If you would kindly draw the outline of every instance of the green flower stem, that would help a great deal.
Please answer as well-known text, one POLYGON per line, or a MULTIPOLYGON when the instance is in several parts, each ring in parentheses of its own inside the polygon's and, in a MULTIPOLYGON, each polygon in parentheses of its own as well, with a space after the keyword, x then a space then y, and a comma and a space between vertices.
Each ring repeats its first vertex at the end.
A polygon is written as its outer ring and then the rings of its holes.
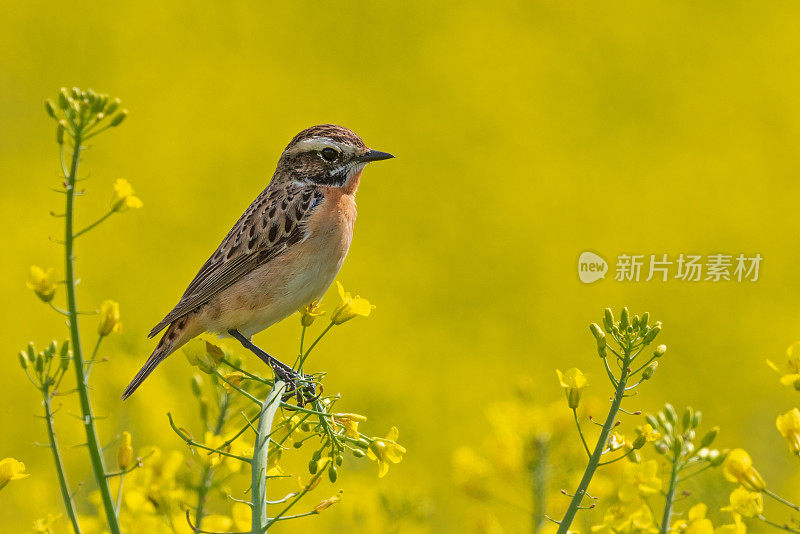
POLYGON ((299 363, 298 372, 302 374, 303 370, 303 366, 305 361, 311 352, 319 342, 330 330, 335 324, 331 321, 328 325, 313 342, 308 349, 303 355, 299 363))
POLYGON ((680 480, 680 468, 681 470, 680 454, 676 454, 672 459, 672 465, 668 490, 665 499, 665 505, 660 528, 660 534, 665 534, 669 532, 671 520, 673 503, 674 503, 677 486, 680 480))
POLYGON ((588 456, 591 458, 591 452, 586 441, 584 436, 577 416, 577 412, 576 408, 572 408, 575 423, 580 437, 584 448, 588 456))
POLYGON ((74 239, 89 231, 99 225, 116 212, 116 210, 111 210, 103 216, 93 223, 84 228, 73 235, 74 239))
MULTIPOLYGON (((202 526, 207 498, 208 493, 214 481, 214 468, 210 463, 206 466, 198 490, 198 502, 195 517, 195 524, 198 529, 202 526)), ((213 429, 214 435, 221 435, 223 426, 227 415, 227 411, 230 404, 230 397, 226 392, 222 396, 219 408, 219 413, 213 429)))
POLYGON ((759 515, 757 518, 767 524, 776 528, 790 532, 796 534, 800 534, 800 530, 795 529, 786 524, 782 525, 771 521, 767 519, 763 515, 759 515))
POLYGON ((797 511, 800 511, 800 507, 792 503, 784 498, 765 488, 763 491, 764 494, 785 505, 797 511))
POLYGON ((605 422, 602 427, 601 432, 584 474, 564 516, 560 522, 557 534, 566 534, 573 521, 594 474, 599 464, 609 436, 614 426, 619 409, 625 394, 625 389, 630 373, 629 367, 631 360, 630 351, 625 351, 620 376, 616 383, 615 394, 612 404, 605 422))
POLYGON ((72 526, 74 534, 81 534, 81 529, 78 521, 77 514, 60 451, 54 426, 54 422, 52 408, 51 404, 52 398, 46 389, 43 393, 43 402, 45 409, 45 417, 50 447, 54 460, 59 482, 59 485, 66 511, 72 526))
POLYGON ((115 508, 115 504, 106 475, 106 470, 101 446, 99 440, 89 394, 88 380, 85 373, 78 319, 78 310, 76 294, 76 280, 74 266, 74 201, 78 167, 82 148, 82 130, 80 126, 75 131, 74 142, 69 174, 66 177, 65 244, 65 283, 67 298, 71 344, 73 352, 73 364, 76 374, 76 380, 83 421, 87 439, 86 443, 89 453, 93 472, 100 493, 102 505, 108 522, 110 534, 121 534, 115 508))
POLYGON ((549 437, 543 434, 534 438, 533 443, 535 456, 534 456, 530 470, 532 486, 533 507, 532 520, 532 530, 533 534, 538 534, 545 521, 547 481, 547 464, 549 452, 549 437))
POLYGON ((269 394, 263 403, 258 423, 251 468, 252 519, 251 524, 252 534, 260 534, 265 533, 270 522, 267 513, 267 468, 270 437, 274 418, 280 406, 280 400, 286 388, 286 383, 277 380, 275 386, 270 390, 269 394))

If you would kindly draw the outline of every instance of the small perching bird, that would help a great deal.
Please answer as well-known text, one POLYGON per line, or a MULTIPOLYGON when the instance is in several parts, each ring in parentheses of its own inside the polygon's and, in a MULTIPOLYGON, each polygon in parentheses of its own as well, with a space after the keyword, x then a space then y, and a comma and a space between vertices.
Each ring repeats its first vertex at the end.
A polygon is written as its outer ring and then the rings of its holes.
POLYGON ((320 125, 306 129, 295 136, 281 155, 271 182, 252 203, 196 275, 175 307, 150 331, 149 338, 166 329, 156 348, 123 393, 122 399, 128 398, 160 362, 191 339, 204 332, 234 337, 272 366, 278 376, 291 381, 294 371, 252 344, 251 337, 322 296, 334 280, 343 263, 351 243, 356 215, 355 196, 363 169, 369 162, 393 158, 391 154, 369 149, 358 135, 346 128, 333 125, 320 125))

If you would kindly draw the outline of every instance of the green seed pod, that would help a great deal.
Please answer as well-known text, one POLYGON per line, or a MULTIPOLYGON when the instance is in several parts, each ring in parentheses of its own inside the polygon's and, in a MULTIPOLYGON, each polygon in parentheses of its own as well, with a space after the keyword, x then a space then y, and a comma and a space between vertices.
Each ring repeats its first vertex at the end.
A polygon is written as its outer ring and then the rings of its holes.
POLYGON ((698 427, 702 420, 702 412, 698 410, 699 411, 695 411, 692 421, 692 427, 694 428, 698 427))
POLYGON ((309 461, 308 466, 309 473, 313 475, 316 474, 318 467, 317 462, 313 460, 309 461))
POLYGON ((357 449, 353 449, 352 451, 353 455, 357 458, 362 458, 367 455, 366 454, 363 450, 357 449))
POLYGON ((640 330, 642 330, 648 327, 649 316, 649 312, 645 312, 641 317, 639 320, 639 326, 640 330))
POLYGON ((619 328, 625 331, 630 324, 630 315, 627 307, 623 307, 619 324, 619 328))
POLYGON ((683 414, 682 419, 682 427, 684 431, 691 428, 691 424, 693 419, 694 411, 691 406, 687 406, 683 414))
POLYGON ((612 310, 609 308, 604 309, 604 316, 603 320, 606 331, 611 331, 614 324, 614 319, 612 310))
POLYGON ((110 127, 115 127, 122 123, 125 119, 127 117, 128 111, 123 109, 123 110, 118 113, 114 116, 109 124, 110 127))
POLYGON ((26 352, 24 351, 20 351, 19 356, 19 361, 22 368, 23 369, 27 369, 29 363, 26 352))
POLYGON ((672 405, 667 402, 664 406, 664 413, 667 420, 669 422, 673 425, 677 424, 678 418, 677 413, 672 405))
POLYGON ((642 371, 642 377, 645 381, 651 379, 657 369, 658 365, 658 361, 653 361, 642 371))
POLYGON ((328 477, 331 483, 335 483, 338 477, 338 471, 336 467, 333 463, 331 463, 328 469, 328 477))

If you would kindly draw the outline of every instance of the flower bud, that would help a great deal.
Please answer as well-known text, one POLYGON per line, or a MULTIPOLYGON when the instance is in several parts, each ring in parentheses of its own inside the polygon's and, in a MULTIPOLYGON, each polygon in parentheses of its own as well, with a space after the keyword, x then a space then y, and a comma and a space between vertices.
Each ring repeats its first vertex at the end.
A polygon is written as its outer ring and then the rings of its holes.
MULTIPOLYGON (((645 344, 651 343, 661 331, 661 326, 657 323, 653 328, 648 331, 643 340, 645 344)), ((666 350, 666 347, 663 349, 666 350)))
POLYGON ((620 323, 619 324, 619 328, 624 331, 626 330, 630 323, 629 311, 627 307, 624 307, 621 313, 620 323))
POLYGON ((658 345, 654 351, 654 357, 658 358, 664 355, 667 349, 666 345, 658 345))
POLYGON ((353 449, 352 451, 353 455, 357 458, 362 458, 367 455, 366 454, 363 450, 359 449, 353 449))
POLYGON ((45 110, 48 115, 53 119, 57 119, 55 112, 55 106, 52 100, 48 99, 45 102, 45 110))
POLYGON ((702 412, 698 410, 696 410, 693 416, 692 421, 692 427, 695 428, 699 426, 702 420, 702 412))
POLYGON ((718 426, 715 426, 701 438, 700 447, 703 448, 710 446, 713 442, 718 434, 719 428, 718 426))
POLYGON ((604 316, 603 320, 606 331, 611 331, 614 324, 614 319, 612 310, 609 308, 604 309, 604 316))
POLYGON ((728 455, 730 451, 729 449, 725 449, 715 456, 711 458, 710 464, 714 467, 718 467, 723 464, 728 455))
POLYGON ((114 116, 109 124, 110 127, 115 127, 122 123, 125 119, 128 113, 128 111, 124 109, 114 116))
POLYGON ((342 455, 337 455, 335 459, 335 463, 337 466, 341 466, 343 463, 343 459, 342 455))
POLYGON ((308 466, 309 473, 313 475, 316 474, 318 466, 316 461, 312 459, 312 460, 309 461, 308 466))
POLYGON ((642 434, 640 434, 633 442, 631 447, 635 450, 641 449, 647 442, 646 436, 642 434))
POLYGON ((202 393, 202 379, 200 375, 194 374, 191 381, 191 388, 192 392, 195 397, 200 397, 202 393))
POLYGON ((649 312, 645 312, 641 317, 639 320, 639 326, 640 330, 647 328, 649 319, 649 312))
POLYGON ((122 438, 120 446, 117 453, 117 457, 118 465, 121 470, 125 470, 132 465, 133 456, 133 452, 131 444, 131 434, 126 431, 122 433, 122 438))
POLYGON ((691 428, 694 412, 693 408, 688 405, 683 414, 682 421, 682 427, 684 431, 691 428))
POLYGON ((20 351, 19 356, 19 361, 22 368, 23 369, 27 369, 29 363, 26 352, 24 351, 20 351))
POLYGON ((58 105, 62 110, 66 110, 69 106, 69 97, 67 91, 67 89, 62 87, 59 93, 58 98, 58 105))
POLYGON ((677 414, 674 408, 670 403, 666 403, 664 407, 664 413, 667 421, 674 425, 676 424, 678 419, 677 414))
POLYGON ((652 414, 648 414, 646 415, 645 416, 645 421, 649 424, 650 424, 652 428, 656 429, 660 427, 661 426, 657 419, 652 414))
POLYGON ((642 377, 645 381, 651 379, 657 369, 658 365, 658 361, 653 361, 642 371, 642 377))
POLYGON ((637 330, 639 327, 639 320, 640 320, 638 315, 634 315, 634 316, 631 322, 631 325, 634 330, 637 330))
POLYGON ((331 463, 328 468, 328 477, 331 483, 335 483, 338 477, 338 471, 336 467, 333 463, 331 463))
POLYGON ((590 327, 590 331, 595 338, 599 342, 601 338, 605 338, 605 335, 601 328, 595 323, 591 323, 589 329, 590 327))
POLYGON ((105 115, 110 115, 115 111, 116 111, 121 103, 121 99, 117 98, 112 101, 108 103, 105 109, 105 115))

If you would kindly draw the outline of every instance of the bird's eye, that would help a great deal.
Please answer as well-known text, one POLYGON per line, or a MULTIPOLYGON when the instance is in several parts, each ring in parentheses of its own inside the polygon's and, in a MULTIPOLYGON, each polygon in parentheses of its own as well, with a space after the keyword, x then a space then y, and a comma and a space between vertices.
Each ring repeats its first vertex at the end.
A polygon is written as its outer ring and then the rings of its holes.
POLYGON ((331 162, 337 159, 339 155, 338 151, 330 147, 322 148, 321 154, 324 160, 331 162))

